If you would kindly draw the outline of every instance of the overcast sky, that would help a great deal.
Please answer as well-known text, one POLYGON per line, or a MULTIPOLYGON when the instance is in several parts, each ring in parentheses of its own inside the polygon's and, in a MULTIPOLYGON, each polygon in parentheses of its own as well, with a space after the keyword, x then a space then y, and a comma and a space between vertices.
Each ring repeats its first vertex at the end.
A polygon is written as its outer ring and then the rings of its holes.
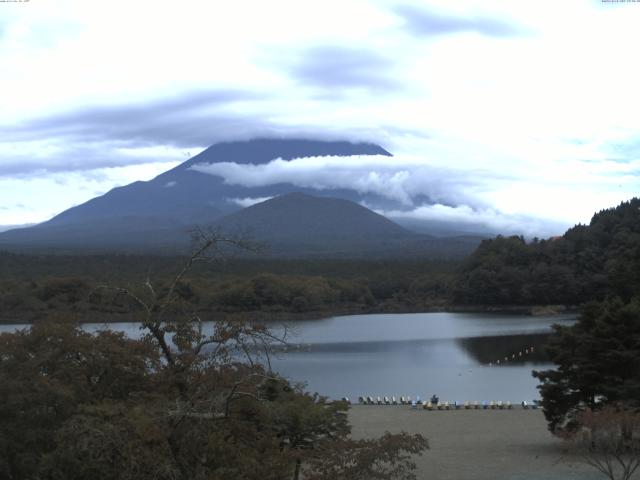
POLYGON ((459 1, 419 2, 359 0, 287 1, 59 1, 35 0, 20 3, 0 2, 0 225, 37 222, 122 184, 149 179, 218 141, 267 136, 362 140, 377 142, 397 158, 360 158, 347 168, 329 158, 287 165, 274 161, 256 173, 251 166, 224 169, 229 182, 289 181, 303 185, 311 175, 329 187, 360 182, 389 193, 408 206, 403 214, 423 218, 480 219, 494 225, 519 225, 529 233, 549 234, 575 223, 588 222, 593 212, 638 195, 640 167, 640 70, 637 65, 640 36, 640 2, 615 3, 598 0, 459 1), (414 200, 422 195, 437 200, 437 205, 423 205, 414 200))

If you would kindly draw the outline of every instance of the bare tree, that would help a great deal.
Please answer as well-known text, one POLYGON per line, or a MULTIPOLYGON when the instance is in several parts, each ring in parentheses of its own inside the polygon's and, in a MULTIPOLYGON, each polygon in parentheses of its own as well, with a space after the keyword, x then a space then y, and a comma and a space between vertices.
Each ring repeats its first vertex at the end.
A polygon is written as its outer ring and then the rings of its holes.
POLYGON ((231 403, 238 398, 255 396, 255 388, 266 379, 275 379, 271 374, 270 349, 275 344, 286 344, 287 329, 283 328, 282 333, 276 336, 264 325, 248 321, 240 316, 231 316, 211 322, 207 327, 196 311, 185 301, 180 293, 180 287, 187 274, 196 264, 204 262, 220 262, 239 252, 258 253, 262 247, 240 235, 228 235, 216 229, 207 229, 198 227, 192 231, 192 251, 180 269, 164 288, 158 290, 149 275, 137 288, 102 286, 98 287, 115 292, 114 300, 123 296, 136 305, 141 315, 141 329, 145 340, 154 343, 161 352, 165 367, 172 372, 179 395, 173 416, 187 415, 200 418, 223 418, 229 415, 231 403), (193 392, 187 392, 187 376, 195 372, 204 371, 203 367, 215 365, 217 369, 234 366, 249 365, 246 373, 218 394, 208 391, 199 402, 193 392), (267 367, 265 374, 258 373, 254 367, 263 362, 267 367), (254 387, 246 390, 242 387, 247 385, 254 387))
POLYGON ((584 462, 596 469, 611 480, 630 480, 640 465, 640 414, 636 411, 619 406, 608 406, 596 411, 588 409, 578 417, 580 428, 572 432, 563 435, 570 445, 572 451, 580 455, 584 462))

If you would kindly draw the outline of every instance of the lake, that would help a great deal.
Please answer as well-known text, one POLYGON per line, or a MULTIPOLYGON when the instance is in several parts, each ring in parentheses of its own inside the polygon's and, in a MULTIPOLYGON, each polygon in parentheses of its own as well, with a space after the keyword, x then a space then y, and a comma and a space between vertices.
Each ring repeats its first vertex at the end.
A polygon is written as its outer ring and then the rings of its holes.
MULTIPOLYGON (((577 319, 574 314, 535 317, 509 314, 463 313, 418 313, 414 314, 382 314, 339 316, 318 320, 291 322, 287 324, 290 346, 272 356, 272 368, 293 381, 306 381, 308 390, 335 398, 346 396, 356 400, 358 396, 406 396, 426 398, 436 393, 443 401, 485 401, 496 400, 516 402, 538 398, 537 381, 530 375, 533 369, 544 370, 552 367, 541 349, 554 323, 569 325, 577 319)), ((114 323, 109 328, 123 331, 133 338, 139 336, 138 324, 114 323)), ((11 331, 26 325, 3 325, 0 331, 11 331)), ((88 324, 84 327, 90 331, 105 327, 97 324, 88 324)), ((277 333, 283 326, 273 323, 272 327, 277 333)))

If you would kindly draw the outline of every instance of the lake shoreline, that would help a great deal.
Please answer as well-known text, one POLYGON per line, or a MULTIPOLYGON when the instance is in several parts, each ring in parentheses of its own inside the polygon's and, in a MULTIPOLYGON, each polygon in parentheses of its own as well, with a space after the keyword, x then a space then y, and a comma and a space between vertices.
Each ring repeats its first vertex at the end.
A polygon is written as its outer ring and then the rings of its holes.
MULTIPOLYGON (((383 305, 372 308, 343 308, 316 310, 303 312, 258 310, 229 312, 220 311, 198 312, 201 316, 210 315, 204 319, 214 321, 227 317, 240 316, 250 321, 281 322, 322 320, 331 317, 355 315, 431 313, 475 313, 514 314, 528 316, 538 316, 579 313, 580 306, 556 305, 453 305, 443 304, 417 307, 383 305)), ((77 311, 65 313, 70 321, 86 324, 134 323, 141 322, 135 313, 111 313, 92 311, 87 312, 77 311), (93 317, 88 321, 86 317, 93 317)), ((23 324, 30 324, 48 320, 55 320, 58 315, 54 314, 50 317, 48 313, 36 312, 11 312, 11 318, 0 317, 0 325, 23 324)))

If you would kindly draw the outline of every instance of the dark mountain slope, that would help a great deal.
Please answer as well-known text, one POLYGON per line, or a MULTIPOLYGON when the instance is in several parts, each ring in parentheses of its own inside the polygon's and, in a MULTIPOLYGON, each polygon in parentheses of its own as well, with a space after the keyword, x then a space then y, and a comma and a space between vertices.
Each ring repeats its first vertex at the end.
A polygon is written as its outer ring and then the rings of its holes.
MULTIPOLYGON (((209 224, 231 235, 240 234, 249 239, 265 245, 267 255, 279 257, 341 257, 360 258, 372 256, 385 257, 457 258, 470 254, 480 241, 475 237, 437 238, 410 232, 375 212, 347 200, 292 193, 251 206, 209 224)), ((141 217, 126 217, 117 219, 102 219, 70 224, 44 226, 38 229, 24 229, 7 232, 0 236, 0 246, 20 251, 99 252, 108 251, 158 253, 178 253, 186 251, 190 240, 189 231, 197 224, 186 224, 141 217), (25 235, 30 241, 23 242, 25 235)))
POLYGON ((384 217, 366 208, 347 200, 332 198, 321 198, 299 193, 291 193, 257 204, 225 217, 217 224, 227 231, 239 230, 248 232, 257 239, 270 243, 278 251, 309 249, 316 251, 338 250, 354 250, 358 248, 374 249, 417 238, 417 235, 406 230, 384 217))
POLYGON ((408 231, 381 215, 350 201, 342 199, 317 197, 299 193, 291 193, 257 204, 225 217, 216 224, 225 231, 247 233, 253 238, 267 243, 272 254, 279 256, 343 256, 360 257, 373 255, 386 257, 427 256, 459 257, 470 253, 480 241, 475 238, 453 238, 441 239, 408 231))

